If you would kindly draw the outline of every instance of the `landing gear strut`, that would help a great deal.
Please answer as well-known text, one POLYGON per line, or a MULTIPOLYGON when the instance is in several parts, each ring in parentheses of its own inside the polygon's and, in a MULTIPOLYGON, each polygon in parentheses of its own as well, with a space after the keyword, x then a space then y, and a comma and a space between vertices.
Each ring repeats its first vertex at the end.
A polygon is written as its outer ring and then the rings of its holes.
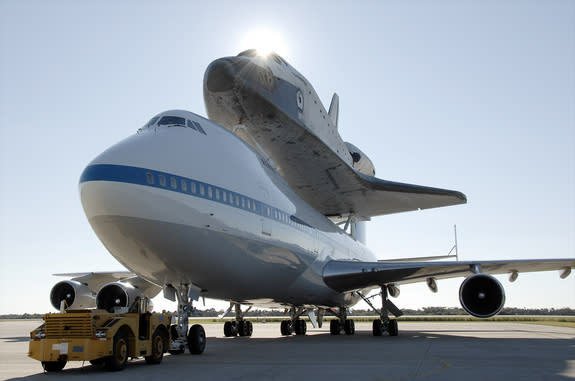
POLYGON ((191 354, 200 354, 204 352, 207 342, 204 328, 200 325, 196 324, 191 327, 188 332, 188 319, 193 310, 193 306, 189 296, 190 292, 190 287, 186 284, 181 284, 176 291, 176 295, 178 302, 177 324, 170 326, 170 332, 172 340, 168 353, 175 355, 184 353, 187 344, 191 354))
POLYGON ((244 319, 244 313, 248 312, 251 308, 251 305, 246 311, 242 312, 240 304, 232 302, 228 311, 235 307, 235 320, 231 321, 224 322, 224 333, 225 337, 235 337, 236 335, 250 337, 253 332, 253 326, 252 322, 244 319))
POLYGON ((281 334, 284 336, 289 336, 294 333, 297 335, 305 335, 307 331, 307 324, 305 320, 300 319, 300 316, 304 314, 307 310, 301 307, 295 307, 295 306, 290 309, 290 319, 282 321, 280 326, 281 334))
POLYGON ((382 306, 380 310, 375 308, 369 299, 362 295, 361 293, 357 292, 360 297, 377 313, 380 315, 380 319, 374 320, 372 324, 372 332, 374 336, 382 336, 383 332, 388 332, 390 336, 398 336, 398 324, 396 319, 390 319, 389 314, 390 312, 397 317, 404 315, 388 298, 388 285, 381 286, 381 292, 382 306))
POLYGON ((330 335, 339 335, 343 329, 346 335, 353 335, 355 332, 355 325, 354 320, 347 319, 347 309, 344 307, 339 307, 338 313, 331 312, 338 318, 330 321, 330 335))

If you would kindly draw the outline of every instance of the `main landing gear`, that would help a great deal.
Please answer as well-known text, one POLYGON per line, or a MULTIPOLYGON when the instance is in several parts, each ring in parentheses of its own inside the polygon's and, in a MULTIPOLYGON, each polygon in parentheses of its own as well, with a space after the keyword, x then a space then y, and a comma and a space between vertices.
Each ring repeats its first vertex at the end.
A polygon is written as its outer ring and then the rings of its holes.
POLYGON ((381 292, 382 306, 380 310, 377 310, 373 305, 369 299, 372 297, 367 298, 358 292, 358 294, 374 311, 380 315, 380 319, 373 320, 372 329, 373 336, 382 336, 385 331, 391 336, 398 336, 398 324, 396 319, 389 319, 389 312, 398 318, 403 315, 402 311, 397 308, 388 298, 388 289, 390 294, 397 296, 398 292, 396 287, 392 285, 385 285, 381 287, 381 292))
POLYGON ((301 315, 303 315, 307 310, 301 307, 295 307, 295 306, 290 309, 290 320, 282 320, 280 327, 281 334, 284 336, 290 336, 294 333, 297 335, 305 335, 307 331, 307 324, 305 320, 300 319, 301 315))
POLYGON ((228 312, 235 306, 235 320, 231 321, 224 322, 224 333, 225 337, 245 336, 248 337, 252 336, 253 330, 253 326, 252 322, 244 319, 244 313, 248 312, 251 306, 244 312, 242 312, 240 303, 231 303, 230 308, 228 312))
POLYGON ((207 342, 204 328, 198 324, 193 325, 188 331, 188 319, 193 309, 192 302, 189 297, 190 286, 182 283, 179 288, 175 289, 178 302, 178 307, 177 324, 170 326, 170 334, 172 339, 170 349, 167 351, 171 354, 176 355, 184 353, 186 344, 191 354, 200 354, 204 352, 207 342))
POLYGON ((330 311, 333 314, 338 318, 330 321, 330 335, 339 335, 343 331, 347 335, 351 335, 355 334, 355 325, 354 320, 347 319, 347 309, 344 307, 340 307, 337 313, 330 311))

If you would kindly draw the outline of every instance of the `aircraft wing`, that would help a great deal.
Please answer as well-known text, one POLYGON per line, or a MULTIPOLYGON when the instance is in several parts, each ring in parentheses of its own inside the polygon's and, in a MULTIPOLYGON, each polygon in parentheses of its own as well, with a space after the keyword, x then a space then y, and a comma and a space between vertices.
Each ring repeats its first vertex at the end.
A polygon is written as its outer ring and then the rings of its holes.
POLYGON ((162 288, 142 278, 131 272, 123 271, 125 272, 94 272, 76 273, 54 274, 56 276, 69 277, 73 280, 82 283, 92 290, 97 291, 103 286, 108 283, 117 281, 122 282, 126 282, 138 288, 142 293, 150 298, 152 298, 158 294, 162 289, 162 288))
POLYGON ((571 269, 575 267, 575 258, 573 259, 551 259, 504 261, 462 261, 430 262, 385 262, 331 261, 324 267, 323 278, 326 284, 331 288, 339 292, 350 291, 390 284, 398 285, 424 281, 428 278, 442 279, 466 276, 473 274, 475 269, 488 274, 498 274, 558 270, 562 270, 561 277, 563 278, 569 275, 571 269))

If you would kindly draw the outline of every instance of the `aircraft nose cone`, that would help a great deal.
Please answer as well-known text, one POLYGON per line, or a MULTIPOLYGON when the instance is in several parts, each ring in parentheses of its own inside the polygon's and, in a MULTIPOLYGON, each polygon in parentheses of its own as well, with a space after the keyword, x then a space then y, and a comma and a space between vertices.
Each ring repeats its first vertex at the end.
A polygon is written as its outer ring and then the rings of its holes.
POLYGON ((228 59, 218 59, 210 64, 206 70, 205 81, 207 89, 211 92, 224 92, 232 89, 234 85, 234 76, 235 72, 234 67, 228 59))

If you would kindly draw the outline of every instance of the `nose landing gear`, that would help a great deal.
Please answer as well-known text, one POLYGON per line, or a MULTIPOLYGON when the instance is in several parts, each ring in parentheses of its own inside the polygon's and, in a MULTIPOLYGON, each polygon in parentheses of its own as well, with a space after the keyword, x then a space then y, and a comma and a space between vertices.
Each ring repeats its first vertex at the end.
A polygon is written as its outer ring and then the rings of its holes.
POLYGON ((192 355, 202 354, 205 350, 207 341, 204 328, 201 325, 195 324, 188 331, 188 319, 193 309, 192 300, 190 300, 190 286, 187 284, 182 284, 176 289, 170 286, 175 293, 178 301, 178 305, 177 322, 169 328, 172 340, 168 353, 175 355, 182 354, 187 346, 192 355))

